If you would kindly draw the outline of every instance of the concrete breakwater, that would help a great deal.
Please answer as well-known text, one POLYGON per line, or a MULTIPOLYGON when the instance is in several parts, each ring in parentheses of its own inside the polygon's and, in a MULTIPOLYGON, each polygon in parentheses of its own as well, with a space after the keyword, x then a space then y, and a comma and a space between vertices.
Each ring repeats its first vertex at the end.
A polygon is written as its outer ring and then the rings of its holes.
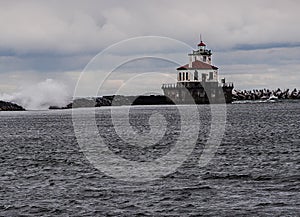
POLYGON ((242 91, 238 90, 233 90, 232 97, 234 101, 241 100, 266 100, 271 98, 286 99, 300 99, 300 90, 295 89, 291 90, 290 89, 282 90, 279 87, 277 90, 261 89, 257 90, 259 89, 249 90, 251 91, 245 90, 242 91))

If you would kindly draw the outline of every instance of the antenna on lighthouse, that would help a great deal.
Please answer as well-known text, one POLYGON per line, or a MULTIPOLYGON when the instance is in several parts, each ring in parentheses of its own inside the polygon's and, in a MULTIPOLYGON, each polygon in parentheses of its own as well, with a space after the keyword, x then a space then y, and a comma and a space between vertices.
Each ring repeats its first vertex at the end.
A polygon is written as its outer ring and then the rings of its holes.
POLYGON ((202 35, 200 33, 200 42, 202 42, 202 35))

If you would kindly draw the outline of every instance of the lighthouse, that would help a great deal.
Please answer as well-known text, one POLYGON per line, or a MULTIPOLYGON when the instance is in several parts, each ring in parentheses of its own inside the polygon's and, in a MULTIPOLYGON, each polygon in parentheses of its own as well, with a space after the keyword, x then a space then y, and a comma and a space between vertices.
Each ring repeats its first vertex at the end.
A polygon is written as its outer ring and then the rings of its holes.
POLYGON ((218 68, 215 66, 211 65, 212 61, 211 56, 212 56, 212 52, 206 48, 206 46, 202 39, 198 45, 198 49, 197 50, 193 50, 192 52, 188 54, 189 59, 189 63, 178 68, 177 69, 177 78, 178 82, 200 82, 213 81, 217 82, 218 80, 218 68))
POLYGON ((162 87, 165 96, 166 96, 176 103, 192 103, 191 100, 198 104, 207 103, 221 102, 225 97, 225 102, 228 103, 232 101, 232 95, 233 83, 225 83, 225 79, 222 79, 222 83, 219 83, 218 72, 218 67, 212 65, 212 51, 207 48, 205 43, 200 39, 200 41, 197 45, 197 49, 193 50, 188 55, 189 61, 188 63, 177 68, 177 83, 173 84, 163 84, 162 87))

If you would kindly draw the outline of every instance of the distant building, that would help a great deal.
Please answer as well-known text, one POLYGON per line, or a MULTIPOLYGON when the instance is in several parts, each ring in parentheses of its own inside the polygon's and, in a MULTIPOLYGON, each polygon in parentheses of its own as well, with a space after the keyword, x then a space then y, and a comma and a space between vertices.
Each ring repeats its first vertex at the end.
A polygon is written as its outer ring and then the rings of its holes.
POLYGON ((218 68, 212 65, 212 51, 207 49, 205 43, 201 40, 198 45, 198 49, 192 51, 192 53, 188 54, 189 58, 189 63, 178 68, 177 69, 177 83, 173 84, 163 84, 162 88, 165 96, 169 97, 170 99, 176 103, 191 103, 195 102, 196 104, 209 103, 220 103, 224 102, 228 103, 232 102, 232 95, 233 83, 225 83, 225 79, 222 79, 220 84, 219 82, 218 73, 218 68))

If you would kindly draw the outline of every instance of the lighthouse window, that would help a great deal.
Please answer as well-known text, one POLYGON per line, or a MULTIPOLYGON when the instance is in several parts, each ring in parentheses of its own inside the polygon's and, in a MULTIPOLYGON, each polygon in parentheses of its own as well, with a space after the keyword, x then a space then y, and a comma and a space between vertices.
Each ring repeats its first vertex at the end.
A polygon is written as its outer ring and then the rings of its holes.
POLYGON ((185 78, 185 73, 182 73, 182 79, 184 82, 185 78))
POLYGON ((209 72, 209 80, 213 80, 213 72, 209 72))
POLYGON ((207 74, 203 73, 202 76, 202 82, 205 82, 206 80, 206 78, 207 74))
POLYGON ((195 71, 194 74, 194 80, 198 80, 198 71, 195 71))
POLYGON ((189 79, 188 72, 186 72, 186 80, 188 80, 189 79))
POLYGON ((181 73, 179 73, 179 77, 178 80, 181 81, 181 73))
POLYGON ((206 56, 203 56, 203 61, 206 62, 206 56))

